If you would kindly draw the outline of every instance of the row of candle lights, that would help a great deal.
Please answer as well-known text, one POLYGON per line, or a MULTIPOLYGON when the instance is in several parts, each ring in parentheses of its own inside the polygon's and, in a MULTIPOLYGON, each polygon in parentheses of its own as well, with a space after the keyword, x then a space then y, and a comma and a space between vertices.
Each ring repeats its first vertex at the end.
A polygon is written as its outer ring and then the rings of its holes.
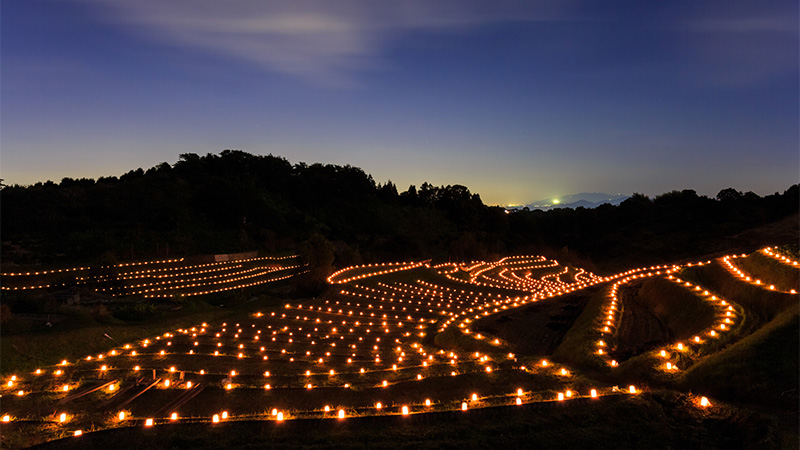
MULTIPOLYGON (((622 308, 622 303, 618 295, 619 287, 624 284, 632 282, 645 277, 662 276, 689 290, 710 303, 717 309, 718 322, 699 334, 692 337, 689 344, 677 342, 654 352, 657 357, 664 360, 663 364, 659 363, 658 367, 669 373, 674 373, 680 370, 678 363, 671 359, 675 352, 686 353, 689 349, 689 345, 701 345, 705 343, 701 335, 711 338, 718 338, 720 334, 729 331, 735 325, 737 316, 736 309, 730 302, 719 298, 702 287, 676 277, 674 273, 681 269, 681 266, 673 266, 667 270, 667 266, 650 267, 649 272, 630 275, 616 282, 609 288, 608 303, 604 308, 597 327, 599 338, 595 344, 597 349, 596 354, 612 367, 617 367, 619 362, 609 357, 609 350, 618 326, 616 319, 622 308)), ((702 266, 711 263, 709 261, 694 263, 688 263, 685 267, 702 266)), ((723 263, 727 262, 730 256, 719 258, 723 263)))
POLYGON ((763 253, 787 265, 800 268, 800 262, 787 256, 781 254, 776 247, 766 247, 760 250, 763 253))
POLYGON ((331 274, 327 279, 328 284, 343 284, 372 277, 379 276, 420 267, 428 263, 424 262, 406 262, 390 263, 368 264, 360 266, 353 266, 342 269, 331 274))
MULTIPOLYGON (((780 291, 782 290, 776 288, 774 284, 767 285, 761 280, 754 277, 747 273, 735 264, 734 260, 740 258, 744 258, 747 256, 743 254, 744 255, 727 255, 719 259, 726 269, 742 281, 773 291, 780 291)), ((782 291, 783 292, 787 292, 791 294, 797 294, 797 289, 791 289, 788 291, 782 291)), ((761 250, 766 254, 768 254, 769 248, 761 250)))
MULTIPOLYGON (((256 313, 253 318, 274 320, 273 325, 256 329, 253 323, 248 333, 238 324, 228 332, 228 323, 223 323, 220 331, 214 334, 207 323, 188 329, 179 329, 176 334, 186 336, 189 352, 174 353, 169 350, 178 346, 175 334, 169 333, 142 342, 138 351, 128 343, 123 349, 113 350, 106 355, 88 356, 83 361, 99 360, 126 355, 130 358, 157 358, 177 354, 201 356, 211 356, 211 351, 194 353, 194 348, 201 348, 199 338, 203 336, 216 342, 216 348, 236 348, 236 360, 252 358, 276 362, 265 353, 281 355, 283 363, 324 364, 334 357, 341 359, 348 355, 348 363, 355 362, 357 353, 363 361, 375 361, 376 368, 353 370, 329 369, 305 370, 305 377, 325 377, 410 372, 397 380, 422 379, 423 373, 417 370, 462 366, 458 371, 450 371, 450 376, 477 371, 491 373, 499 367, 491 364, 493 357, 488 354, 477 352, 467 355, 450 352, 429 350, 414 340, 418 335, 405 330, 413 327, 421 331, 419 336, 423 338, 425 328, 448 316, 451 323, 454 317, 469 316, 480 317, 551 296, 552 292, 516 297, 484 290, 477 283, 473 291, 457 290, 451 287, 420 280, 413 286, 403 283, 379 283, 377 287, 358 284, 353 281, 379 275, 389 273, 385 267, 377 270, 368 267, 366 272, 360 269, 350 282, 350 288, 341 290, 338 295, 344 300, 332 302, 326 300, 327 307, 308 305, 285 305, 283 314, 271 314, 256 313), (332 349, 325 352, 317 351, 287 350, 293 345, 300 344, 300 340, 295 343, 293 339, 300 339, 310 348, 318 343, 332 349), (369 336, 369 331, 354 332, 365 329, 383 333, 384 340, 375 335, 374 345, 366 345, 364 338, 369 336), (302 326, 277 325, 277 323, 315 324, 314 333, 304 332, 302 326), (273 343, 284 345, 279 354, 276 346, 267 350, 259 341, 267 340, 271 337, 273 343), (369 354, 350 352, 357 347, 370 349, 369 354), (144 350, 156 343, 164 344, 161 350, 144 350), (362 323, 356 317, 374 318, 379 321, 362 323), (224 343, 223 339, 233 333, 233 345, 224 343), (358 299, 379 302, 379 305, 363 304, 358 299), (477 367, 464 369, 465 361, 470 361, 477 367), (331 353, 338 343, 342 351, 331 353), (290 314, 291 310, 299 312, 293 318, 290 314), (318 330, 326 321, 328 326, 324 329, 318 330), (390 317, 389 309, 398 313, 390 317), (312 310, 317 317, 308 315, 312 310), (236 344, 239 339, 248 339, 236 344), (390 325, 391 318, 396 325, 390 325), (263 331, 272 332, 268 336, 263 331)), ((238 370, 213 372, 230 380, 223 385, 226 390, 250 387, 252 383, 233 383, 233 377, 244 377, 238 370)), ((544 257, 532 258, 509 258, 507 262, 515 264, 514 271, 528 270, 524 265, 544 262, 544 257)), ((191 389, 194 385, 191 380, 180 380, 176 383, 167 378, 158 385, 162 389, 191 389)), ((570 377, 571 371, 543 360, 538 366, 553 371, 554 375, 570 377)), ((55 377, 66 377, 65 369, 74 366, 65 360, 52 372, 55 377)), ((107 374, 125 372, 126 368, 117 369, 106 363, 95 369, 107 374)), ((576 397, 576 391, 568 389, 557 393, 553 401, 576 397)), ((416 406, 403 405, 399 410, 401 415, 427 411, 416 406)), ((418 267, 424 263, 395 263, 389 270, 418 267)), ((220 413, 204 419, 214 423, 234 416, 225 417, 226 413, 220 413)), ((366 387, 387 388, 394 384, 385 379, 376 386, 367 381, 366 387)), ((587 278, 561 291, 565 292, 574 287, 592 285, 587 278)), ((513 403, 520 404, 531 401, 522 397, 520 387, 513 403)), ((189 369, 178 372, 212 375, 211 371, 189 369)), ((377 403, 375 410, 387 413, 398 411, 377 403)), ((223 353, 214 349, 214 357, 235 357, 229 352, 223 353)), ((119 383, 111 383, 105 388, 110 392, 119 390, 119 383)), ((336 408, 336 415, 348 417, 347 408, 336 408)), ((167 419, 149 419, 144 422, 147 427, 167 419)), ((273 410, 272 418, 284 419, 282 411, 273 410)), ((604 394, 593 388, 588 397, 597 397, 604 394)), ((593 277, 590 282, 598 283, 610 280, 593 277)), ((121 411, 120 419, 130 418, 129 412, 121 411)), ((451 400, 432 402, 436 405, 448 405, 451 400)), ((487 397, 480 397, 474 394, 473 401, 485 401, 487 397)), ((166 372, 173 374, 179 369, 172 365, 166 372)), ((294 413, 296 418, 316 411, 294 413)), ((179 420, 177 413, 172 413, 168 420, 179 420)), ((496 263, 497 272, 507 269, 496 263)), ((132 371, 146 370, 137 364, 132 371)), ((461 409, 466 410, 467 402, 461 402, 461 409)), ((426 408, 431 406, 431 400, 426 398, 426 408)), ((629 393, 638 393, 635 388, 631 386, 629 393)), ((519 278, 521 287, 527 278, 519 278)), ((305 383, 306 387, 314 388, 312 383, 305 383)), ((45 373, 38 368, 36 375, 45 373)), ((326 414, 333 410, 327 405, 326 414)), ((19 381, 15 378, 9 388, 19 381)), ((525 367, 519 367, 526 372, 531 370, 525 367)), ((267 371, 263 376, 275 375, 267 371)), ((72 387, 67 382, 66 391, 72 387)), ((513 359, 514 355, 509 353, 508 358, 513 359)), ((268 383, 264 389, 272 389, 268 383)), ((350 388, 346 382, 344 388, 350 388)))
MULTIPOLYGON (((76 276, 72 283, 76 285, 100 284, 94 289, 98 292, 106 292, 114 296, 125 295, 141 295, 154 298, 165 298, 177 295, 201 295, 252 286, 288 278, 284 276, 276 278, 263 279, 273 272, 297 269, 301 265, 283 266, 275 263, 298 258, 294 256, 275 257, 268 256, 229 261, 225 261, 201 264, 180 265, 183 259, 130 263, 108 266, 115 270, 114 274, 98 274, 82 276, 76 276), (101 287, 111 281, 117 284, 113 287, 101 287)), ((94 272, 97 268, 86 267, 33 272, 4 273, 3 276, 20 278, 26 276, 41 279, 23 285, 3 283, 0 289, 7 290, 34 290, 50 288, 56 286, 44 276, 63 272, 86 271, 94 272)), ((59 281, 60 285, 64 285, 65 281, 59 281)))

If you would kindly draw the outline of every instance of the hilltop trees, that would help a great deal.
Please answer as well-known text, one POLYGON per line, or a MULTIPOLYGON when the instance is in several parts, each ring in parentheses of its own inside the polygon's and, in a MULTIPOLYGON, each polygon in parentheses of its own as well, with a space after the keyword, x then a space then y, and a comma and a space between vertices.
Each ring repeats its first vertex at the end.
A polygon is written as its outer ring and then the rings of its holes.
POLYGON ((169 247, 173 255, 238 252, 245 244, 271 252, 297 251, 300 244, 316 232, 335 243, 337 248, 369 258, 401 258, 446 255, 449 243, 463 230, 470 231, 481 226, 480 216, 485 208, 478 196, 463 186, 438 187, 425 183, 424 198, 398 192, 393 182, 379 185, 359 167, 324 164, 290 164, 284 157, 255 155, 237 150, 225 150, 218 154, 199 155, 191 153, 182 154, 174 165, 163 163, 149 169, 134 169, 118 177, 74 180, 67 177, 58 184, 49 182, 26 186, 12 186, 2 189, 4 241, 10 244, 4 250, 4 259, 24 263, 70 261, 93 262, 100 255, 110 251, 121 260, 138 259, 157 256, 160 248, 169 247), (22 247, 22 252, 8 252, 10 246, 22 247))
POLYGON ((34 263, 96 262, 101 255, 110 254, 122 261, 161 256, 161 249, 169 248, 170 256, 178 256, 260 249, 269 252, 296 252, 307 244, 323 247, 319 237, 333 245, 333 266, 356 261, 392 260, 413 258, 462 260, 504 253, 542 253, 578 255, 598 262, 618 259, 675 260, 690 251, 697 255, 697 246, 711 247, 722 237, 762 223, 772 222, 798 210, 798 185, 783 193, 762 197, 725 188, 713 200, 690 190, 668 192, 652 199, 637 193, 618 206, 506 213, 503 208, 485 206, 479 195, 462 185, 435 186, 427 182, 400 192, 392 181, 380 185, 359 167, 324 164, 291 164, 280 156, 251 154, 237 150, 225 150, 218 154, 182 154, 175 164, 162 163, 149 169, 136 169, 119 176, 40 183, 30 186, 4 186, 0 192, 2 204, 3 262, 34 263))

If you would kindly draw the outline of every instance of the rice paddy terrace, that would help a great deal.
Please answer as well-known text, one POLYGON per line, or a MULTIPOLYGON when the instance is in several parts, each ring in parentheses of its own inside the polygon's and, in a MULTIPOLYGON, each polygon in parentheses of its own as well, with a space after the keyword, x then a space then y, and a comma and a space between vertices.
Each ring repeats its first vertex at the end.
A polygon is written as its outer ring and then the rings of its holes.
POLYGON ((229 260, 227 254, 222 260, 197 263, 186 262, 182 259, 151 261, 107 265, 98 267, 77 267, 3 273, 3 283, 1 289, 5 291, 22 291, 26 292, 67 287, 86 287, 97 293, 111 297, 140 296, 144 298, 168 298, 202 296, 255 286, 285 279, 295 275, 301 267, 296 256, 274 257, 254 257, 229 260))
MULTIPOLYGON (((328 421, 406 420, 406 415, 467 414, 479 410, 574 403, 576 408, 590 407, 588 403, 630 398, 657 387, 683 388, 683 400, 701 411, 715 408, 715 376, 706 361, 731 353, 751 351, 768 328, 782 329, 796 322, 800 268, 797 260, 773 247, 758 252, 678 265, 644 267, 604 277, 539 256, 507 257, 498 261, 433 265, 425 261, 376 264, 345 268, 327 278, 333 289, 319 298, 285 302, 278 308, 258 308, 222 322, 206 321, 97 353, 4 377, 0 410, 4 447, 63 439, 88 439, 90 433, 156 428, 170 424, 213 427, 222 422, 284 423, 307 420, 328 421)), ((277 279, 281 268, 301 270, 289 260, 283 265, 251 270, 251 275, 218 287, 235 288, 240 283, 277 279)), ((185 275, 169 280, 187 293, 203 292, 186 280, 205 276, 184 268, 185 275)), ((171 295, 164 284, 139 289, 166 289, 162 291, 141 291, 142 295, 171 295)))

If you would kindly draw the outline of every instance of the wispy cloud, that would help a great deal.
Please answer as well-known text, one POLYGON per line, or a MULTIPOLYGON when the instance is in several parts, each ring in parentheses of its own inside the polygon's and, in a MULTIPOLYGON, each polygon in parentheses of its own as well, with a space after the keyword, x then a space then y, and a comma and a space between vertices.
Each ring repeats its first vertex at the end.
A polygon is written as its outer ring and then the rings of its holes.
POLYGON ((170 44, 186 46, 253 63, 266 69, 298 77, 315 85, 347 86, 356 83, 359 71, 383 67, 383 53, 394 39, 406 32, 433 31, 463 28, 507 20, 551 20, 562 18, 572 2, 518 2, 454 1, 310 0, 274 1, 252 0, 83 0, 93 6, 100 19, 125 24, 135 33, 170 44))
POLYGON ((778 77, 798 71, 798 42, 799 32, 797 3, 781 1, 773 2, 732 2, 724 1, 698 4, 677 27, 686 46, 686 57, 693 62, 692 66, 701 73, 700 77, 701 83, 733 88, 751 85, 763 85, 778 77))

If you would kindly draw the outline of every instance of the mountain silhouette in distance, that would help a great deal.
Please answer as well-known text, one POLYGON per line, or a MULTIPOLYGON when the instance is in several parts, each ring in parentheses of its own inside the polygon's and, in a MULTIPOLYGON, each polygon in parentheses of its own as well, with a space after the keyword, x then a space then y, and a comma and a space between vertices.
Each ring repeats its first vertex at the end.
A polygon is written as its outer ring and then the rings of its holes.
POLYGON ((629 195, 621 194, 614 195, 610 194, 596 192, 594 193, 582 193, 563 196, 535 201, 523 206, 533 210, 539 209, 544 211, 559 208, 576 208, 581 207, 590 208, 594 208, 606 203, 613 205, 618 205, 630 197, 629 195))

